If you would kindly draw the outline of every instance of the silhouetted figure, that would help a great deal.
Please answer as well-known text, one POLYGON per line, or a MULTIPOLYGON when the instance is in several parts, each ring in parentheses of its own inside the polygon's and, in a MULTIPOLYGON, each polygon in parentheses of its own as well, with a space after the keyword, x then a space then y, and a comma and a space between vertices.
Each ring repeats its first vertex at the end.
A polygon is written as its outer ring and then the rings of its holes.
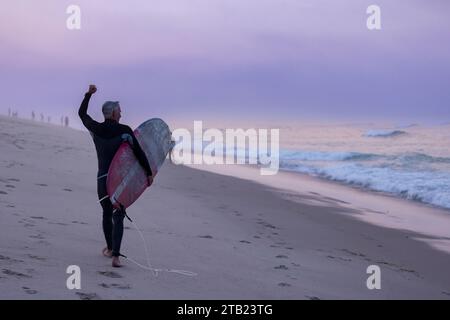
POLYGON ((34 122, 35 118, 35 113, 36 112, 32 111, 32 119, 34 122))
POLYGON ((69 118, 67 115, 65 118, 65 127, 68 127, 69 125, 69 118))
POLYGON ((41 112, 40 117, 40 121, 43 122, 44 120, 44 116, 41 112))
POLYGON ((51 118, 49 115, 47 118, 47 122, 50 123, 51 123, 51 118))

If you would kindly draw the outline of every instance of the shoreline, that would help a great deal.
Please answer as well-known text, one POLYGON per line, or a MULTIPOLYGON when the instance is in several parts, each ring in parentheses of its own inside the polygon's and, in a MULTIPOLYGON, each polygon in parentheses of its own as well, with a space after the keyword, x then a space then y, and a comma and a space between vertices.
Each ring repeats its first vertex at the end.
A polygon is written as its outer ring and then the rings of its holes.
POLYGON ((441 243, 427 241, 432 247, 450 254, 450 233, 447 229, 450 225, 450 209, 440 207, 427 203, 397 196, 393 194, 351 185, 304 173, 286 170, 280 170, 275 176, 259 176, 257 166, 243 165, 189 165, 189 167, 257 182, 263 185, 272 187, 276 189, 292 192, 299 194, 314 193, 315 190, 341 200, 342 205, 352 208, 357 207, 366 211, 363 216, 359 215, 355 217, 370 223, 381 226, 400 230, 404 229, 432 236, 438 235, 446 239, 441 243), (380 214, 389 215, 389 219, 384 219, 380 214), (357 198, 362 198, 365 200, 354 203, 357 198), (388 202, 386 206, 377 204, 379 198, 381 204, 388 202), (312 189, 310 190, 300 185, 305 184, 312 189), (427 218, 436 221, 427 222, 427 218), (401 223, 393 221, 401 219, 401 223), (429 228, 426 223, 430 224, 429 228))
POLYGON ((425 208, 434 209, 446 212, 446 210, 450 216, 450 208, 440 206, 430 203, 419 200, 411 199, 401 196, 397 194, 385 191, 381 191, 364 187, 357 184, 353 184, 342 182, 338 180, 333 180, 325 178, 319 175, 313 175, 301 172, 290 170, 283 169, 279 171, 291 173, 294 175, 298 175, 302 177, 306 177, 319 180, 323 182, 345 187, 355 190, 374 194, 375 195, 402 200, 424 206, 425 208))

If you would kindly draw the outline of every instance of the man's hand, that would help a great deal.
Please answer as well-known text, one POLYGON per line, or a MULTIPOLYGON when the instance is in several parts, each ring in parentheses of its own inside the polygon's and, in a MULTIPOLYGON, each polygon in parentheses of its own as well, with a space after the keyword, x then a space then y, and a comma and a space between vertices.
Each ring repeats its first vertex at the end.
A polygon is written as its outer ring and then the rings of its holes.
POLYGON ((90 94, 94 94, 97 90, 96 86, 94 85, 89 85, 89 88, 88 93, 90 94))
POLYGON ((147 177, 148 185, 149 186, 152 184, 153 180, 153 176, 149 176, 147 177))

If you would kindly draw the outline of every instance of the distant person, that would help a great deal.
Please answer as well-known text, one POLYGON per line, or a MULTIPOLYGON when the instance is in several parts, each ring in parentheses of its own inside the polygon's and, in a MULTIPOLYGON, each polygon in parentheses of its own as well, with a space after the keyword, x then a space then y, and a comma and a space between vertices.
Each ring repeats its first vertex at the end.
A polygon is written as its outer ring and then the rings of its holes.
POLYGON ((67 115, 64 120, 65 122, 65 127, 68 127, 69 125, 69 118, 67 115))
POLYGON ((44 116, 41 112, 40 117, 40 121, 43 122, 44 120, 44 116))
POLYGON ((89 101, 91 97, 97 90, 96 85, 90 85, 88 91, 85 95, 78 112, 79 116, 85 127, 89 130, 94 142, 98 159, 97 189, 98 197, 103 210, 103 218, 102 225, 107 247, 102 250, 103 256, 112 257, 112 267, 121 267, 119 257, 121 244, 123 233, 123 220, 126 214, 124 207, 114 211, 113 206, 108 196, 106 188, 106 180, 109 167, 116 152, 123 141, 129 141, 135 155, 147 174, 149 186, 152 181, 152 172, 145 154, 141 148, 131 128, 127 125, 119 124, 121 113, 119 102, 115 101, 107 101, 102 105, 102 110, 105 120, 101 123, 93 120, 87 113, 89 101))
POLYGON ((35 113, 36 112, 32 111, 32 119, 34 122, 35 118, 35 113))
POLYGON ((51 118, 49 115, 47 118, 47 122, 50 123, 51 123, 51 118))

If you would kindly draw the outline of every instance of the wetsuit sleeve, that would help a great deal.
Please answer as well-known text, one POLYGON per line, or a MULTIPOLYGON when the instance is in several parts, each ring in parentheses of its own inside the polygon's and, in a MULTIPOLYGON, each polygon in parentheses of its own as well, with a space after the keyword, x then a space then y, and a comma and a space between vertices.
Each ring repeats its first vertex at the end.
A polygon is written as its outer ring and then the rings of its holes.
POLYGON ((84 98, 81 104, 79 109, 78 114, 84 126, 90 131, 95 132, 97 127, 100 124, 94 120, 87 114, 88 105, 92 94, 88 93, 86 93, 84 98))
POLYGON ((147 176, 152 176, 153 174, 145 154, 138 142, 131 128, 127 127, 127 131, 131 136, 133 140, 133 146, 132 144, 133 151, 135 155, 139 162, 146 172, 147 176))

